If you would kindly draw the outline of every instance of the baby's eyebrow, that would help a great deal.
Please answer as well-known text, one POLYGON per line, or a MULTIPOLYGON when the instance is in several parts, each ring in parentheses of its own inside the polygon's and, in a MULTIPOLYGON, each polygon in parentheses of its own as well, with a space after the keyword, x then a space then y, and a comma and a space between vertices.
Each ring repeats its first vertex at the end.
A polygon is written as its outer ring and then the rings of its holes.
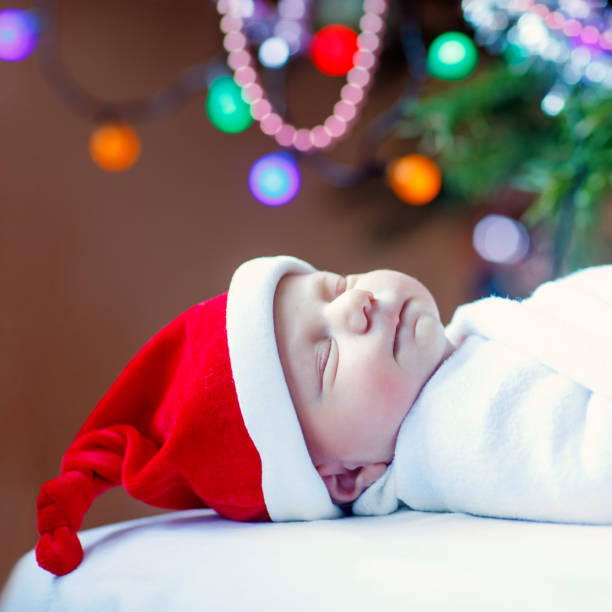
POLYGON ((322 285, 320 295, 329 298, 336 296, 336 291, 339 280, 347 277, 337 272, 325 271, 322 276, 321 281, 322 285), (325 290, 323 293, 323 289, 325 290))
POLYGON ((316 285, 316 297, 321 298, 328 297, 330 291, 329 284, 330 272, 323 272, 320 276, 316 285))

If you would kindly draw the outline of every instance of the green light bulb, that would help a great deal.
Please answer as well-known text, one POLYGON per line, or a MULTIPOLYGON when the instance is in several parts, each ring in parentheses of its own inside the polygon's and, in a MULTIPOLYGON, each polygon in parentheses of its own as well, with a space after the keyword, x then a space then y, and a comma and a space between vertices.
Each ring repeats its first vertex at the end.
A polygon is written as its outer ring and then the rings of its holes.
POLYGON ((427 55, 427 70, 432 77, 445 80, 457 80, 464 79, 472 73, 478 63, 478 51, 472 40, 464 34, 459 32, 447 32, 437 37, 430 46, 427 55))
POLYGON ((250 105, 243 99, 241 87, 228 74, 217 78, 211 83, 206 100, 206 112, 212 124, 221 131, 228 133, 235 133, 242 132, 250 126, 253 120, 250 110, 250 105))

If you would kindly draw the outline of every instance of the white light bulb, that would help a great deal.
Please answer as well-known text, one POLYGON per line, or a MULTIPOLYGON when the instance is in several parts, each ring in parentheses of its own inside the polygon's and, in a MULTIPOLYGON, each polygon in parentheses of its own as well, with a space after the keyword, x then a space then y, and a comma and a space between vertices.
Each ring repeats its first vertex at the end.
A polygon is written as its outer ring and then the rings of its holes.
POLYGON ((566 97, 559 92, 552 89, 541 101, 541 108, 544 113, 550 116, 557 116, 563 109, 566 102, 566 97))
POLYGON ((588 65, 591 61, 591 53, 589 49, 583 45, 572 50, 570 57, 572 64, 578 68, 583 68, 588 65))
POLYGON ((599 83, 603 82, 606 78, 608 69, 602 62, 594 61, 587 66, 585 72, 585 76, 591 81, 595 83, 599 83))
POLYGON ((278 68, 286 64, 289 57, 290 51, 288 44, 283 38, 277 37, 271 37, 267 39, 260 45, 258 55, 261 64, 267 68, 278 68))
POLYGON ((549 37, 547 28, 541 18, 533 14, 525 14, 519 19, 517 24, 519 31, 519 42, 528 48, 536 51, 542 48, 547 44, 549 37))
POLYGON ((528 252, 530 240, 528 232, 522 224, 508 217, 497 214, 492 214, 486 216, 477 223, 473 231, 473 245, 478 254, 484 259, 493 263, 512 264, 521 261, 528 252))

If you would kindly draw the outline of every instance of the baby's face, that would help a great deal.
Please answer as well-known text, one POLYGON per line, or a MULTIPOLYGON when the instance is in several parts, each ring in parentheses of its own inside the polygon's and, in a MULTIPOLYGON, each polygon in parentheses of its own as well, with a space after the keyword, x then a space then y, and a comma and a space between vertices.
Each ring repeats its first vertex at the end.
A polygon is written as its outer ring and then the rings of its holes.
POLYGON ((452 348, 445 336, 435 301, 429 291, 416 279, 398 272, 379 270, 345 277, 329 272, 287 275, 280 281, 275 295, 274 316, 277 344, 286 379, 313 463, 318 468, 339 463, 349 470, 371 463, 388 463, 392 460, 396 438, 401 423, 423 386, 452 348))

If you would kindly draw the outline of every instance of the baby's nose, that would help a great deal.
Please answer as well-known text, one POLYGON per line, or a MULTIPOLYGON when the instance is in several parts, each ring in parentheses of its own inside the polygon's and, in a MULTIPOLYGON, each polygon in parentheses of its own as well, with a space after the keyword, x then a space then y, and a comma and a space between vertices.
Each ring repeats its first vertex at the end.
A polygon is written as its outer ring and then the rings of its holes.
POLYGON ((372 310, 375 300, 373 292, 354 288, 347 291, 342 297, 345 299, 341 300, 342 308, 342 314, 344 322, 350 330, 356 333, 364 333, 369 327, 372 310))

